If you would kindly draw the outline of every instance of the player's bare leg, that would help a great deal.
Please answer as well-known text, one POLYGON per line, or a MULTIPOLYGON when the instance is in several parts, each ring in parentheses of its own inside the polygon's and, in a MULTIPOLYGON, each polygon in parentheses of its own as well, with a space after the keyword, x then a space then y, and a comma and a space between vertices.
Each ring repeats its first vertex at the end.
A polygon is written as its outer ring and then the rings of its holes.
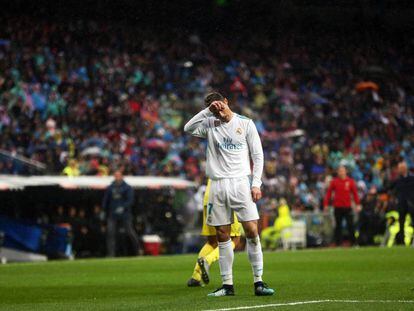
POLYGON ((251 264, 253 273, 255 291, 255 295, 260 296, 266 296, 274 294, 274 290, 270 288, 264 283, 262 279, 263 271, 263 254, 259 236, 258 231, 258 227, 257 220, 252 221, 247 221, 242 223, 246 236, 246 246, 249 260, 251 264))

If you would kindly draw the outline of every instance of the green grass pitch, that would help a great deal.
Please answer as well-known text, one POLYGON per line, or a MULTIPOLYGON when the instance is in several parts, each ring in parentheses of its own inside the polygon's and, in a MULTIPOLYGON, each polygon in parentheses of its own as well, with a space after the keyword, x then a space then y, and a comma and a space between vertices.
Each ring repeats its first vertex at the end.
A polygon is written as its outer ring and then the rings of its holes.
POLYGON ((203 288, 186 288, 186 282, 191 274, 197 255, 186 255, 132 258, 65 261, 58 261, 45 263, 0 265, 0 310, 177 310, 198 310, 215 309, 319 300, 354 300, 358 303, 344 302, 331 302, 297 305, 285 305, 260 308, 262 310, 414 310, 414 303, 392 302, 378 302, 378 300, 407 300, 414 301, 414 249, 398 248, 389 249, 379 248, 308 250, 299 251, 265 253, 265 281, 276 289, 276 295, 271 297, 255 297, 253 293, 251 269, 245 253, 235 254, 234 275, 236 297, 210 298, 205 296, 221 284, 217 263, 212 267, 210 284, 203 288))

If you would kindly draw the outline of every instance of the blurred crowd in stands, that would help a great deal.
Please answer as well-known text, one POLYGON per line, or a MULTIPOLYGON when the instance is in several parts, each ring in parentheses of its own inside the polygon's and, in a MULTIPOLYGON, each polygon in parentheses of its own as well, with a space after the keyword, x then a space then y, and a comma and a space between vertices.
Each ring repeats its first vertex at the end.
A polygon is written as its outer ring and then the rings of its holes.
MULTIPOLYGON (((40 173, 75 175, 108 175, 121 166, 125 175, 179 176, 204 183, 205 143, 182 132, 183 123, 203 107, 203 97, 210 90, 219 90, 227 96, 234 110, 254 119, 262 139, 265 155, 263 210, 272 205, 270 201, 283 196, 294 210, 319 210, 328 181, 339 164, 347 165, 351 176, 356 180, 361 197, 381 190, 385 184, 396 177, 396 164, 403 158, 412 169, 414 165, 414 91, 409 87, 414 71, 413 39, 409 38, 393 43, 392 38, 370 37, 363 34, 344 35, 307 33, 300 35, 294 33, 276 34, 245 33, 231 38, 217 34, 209 37, 195 34, 168 30, 155 36, 151 31, 121 24, 86 21, 55 23, 24 18, 9 18, 0 29, 0 149, 44 163, 48 169, 40 173)), ((0 174, 32 174, 29 168, 7 157, 1 157, 0 174)))

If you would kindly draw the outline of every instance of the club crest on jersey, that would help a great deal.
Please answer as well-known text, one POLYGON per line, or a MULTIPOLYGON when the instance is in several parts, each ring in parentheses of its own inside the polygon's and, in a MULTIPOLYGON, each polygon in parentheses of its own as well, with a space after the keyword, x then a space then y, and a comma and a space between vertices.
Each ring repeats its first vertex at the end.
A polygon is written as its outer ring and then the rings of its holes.
POLYGON ((236 133, 239 135, 243 134, 242 133, 242 129, 240 127, 236 129, 236 133))
POLYGON ((220 120, 214 120, 214 127, 216 127, 220 126, 221 123, 220 120))

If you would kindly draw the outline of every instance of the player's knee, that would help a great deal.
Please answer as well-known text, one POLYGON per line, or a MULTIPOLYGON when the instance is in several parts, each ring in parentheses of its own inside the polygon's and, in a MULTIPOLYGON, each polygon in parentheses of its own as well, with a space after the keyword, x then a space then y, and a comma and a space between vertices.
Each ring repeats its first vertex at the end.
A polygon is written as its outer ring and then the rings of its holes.
POLYGON ((238 236, 234 236, 236 237, 232 237, 232 240, 236 248, 238 247, 236 246, 238 246, 240 242, 240 237, 238 236))
POLYGON ((218 245, 217 241, 217 237, 215 236, 208 236, 208 243, 214 248, 216 248, 218 245))
POLYGON ((222 228, 218 227, 220 228, 216 228, 217 238, 218 242, 225 242, 229 240, 230 239, 230 235, 227 229, 226 228, 222 228))
POLYGON ((259 236, 257 230, 253 230, 245 233, 247 238, 252 239, 253 239, 259 236))
POLYGON ((247 238, 256 238, 258 235, 257 223, 255 222, 247 222, 243 224, 243 229, 244 227, 245 234, 247 238))

